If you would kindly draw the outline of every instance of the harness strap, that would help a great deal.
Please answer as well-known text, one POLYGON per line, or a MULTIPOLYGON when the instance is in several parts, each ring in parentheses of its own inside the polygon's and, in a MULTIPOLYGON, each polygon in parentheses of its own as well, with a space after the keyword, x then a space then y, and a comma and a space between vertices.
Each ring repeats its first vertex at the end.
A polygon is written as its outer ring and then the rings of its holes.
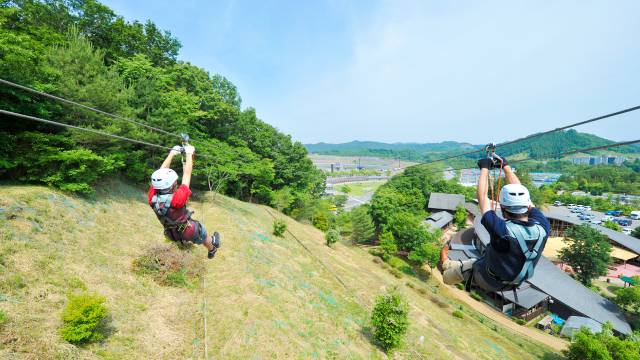
POLYGON ((531 278, 534 273, 534 266, 533 261, 539 256, 540 248, 546 235, 546 232, 538 222, 534 226, 528 227, 508 221, 506 223, 509 234, 516 239, 521 250, 525 258, 525 261, 521 270, 517 276, 512 281, 506 282, 507 284, 518 285, 525 279, 531 278), (536 240, 534 247, 530 251, 525 241, 531 241, 536 240))

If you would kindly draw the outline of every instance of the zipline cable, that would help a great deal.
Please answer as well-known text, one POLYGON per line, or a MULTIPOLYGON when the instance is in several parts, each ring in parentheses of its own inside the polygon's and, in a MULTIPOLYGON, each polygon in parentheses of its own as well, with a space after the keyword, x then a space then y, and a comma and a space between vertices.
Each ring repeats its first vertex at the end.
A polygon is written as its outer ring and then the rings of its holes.
MULTIPOLYGON (((613 148, 640 143, 640 139, 634 140, 621 142, 598 146, 567 151, 558 153, 550 154, 543 154, 543 155, 510 161, 509 160, 509 164, 512 164, 526 161, 535 160, 539 160, 560 157, 577 153, 582 152, 601 150, 613 148)), ((449 171, 470 170, 475 169, 468 167, 462 167, 460 168, 452 168, 440 170, 436 170, 428 173, 437 173, 445 171, 449 171)))
POLYGON ((1 109, 0 110, 0 115, 5 115, 41 122, 46 124, 68 128, 97 134, 104 136, 110 137, 130 142, 144 145, 158 148, 171 150, 173 148, 165 146, 140 140, 133 139, 117 135, 94 129, 86 128, 45 119, 13 112, 1 109))
MULTIPOLYGON (((513 144, 548 134, 564 130, 578 126, 583 125, 601 120, 623 114, 638 110, 640 110, 640 105, 632 107, 596 117, 549 130, 534 134, 524 137, 498 144, 495 146, 498 148, 513 144)), ((483 152, 485 149, 477 149, 477 150, 449 156, 424 162, 421 164, 429 164, 443 161, 478 153, 483 152)))
MULTIPOLYGON (((92 133, 117 139, 139 144, 163 149, 171 151, 172 147, 165 146, 140 140, 128 138, 123 136, 117 135, 94 129, 81 127, 45 119, 28 115, 13 112, 2 109, 0 109, 0 115, 4 115, 11 116, 44 123, 50 125, 68 128, 92 133)), ((214 157, 208 154, 196 154, 199 156, 204 158, 213 159, 214 157)))
POLYGON ((138 121, 113 114, 107 112, 99 109, 53 95, 18 84, 5 80, 0 78, 0 83, 9 86, 44 97, 48 98, 71 105, 77 106, 112 118, 132 123, 146 128, 153 131, 159 132, 164 134, 181 138, 179 134, 172 133, 168 131, 142 123, 138 121))

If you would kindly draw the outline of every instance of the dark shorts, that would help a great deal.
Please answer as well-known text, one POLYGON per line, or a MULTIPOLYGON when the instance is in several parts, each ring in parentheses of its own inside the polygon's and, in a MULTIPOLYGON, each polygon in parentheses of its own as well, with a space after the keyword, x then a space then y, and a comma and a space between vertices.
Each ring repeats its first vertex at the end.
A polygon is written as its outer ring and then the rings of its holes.
POLYGON ((473 284, 487 291, 492 292, 497 292, 511 290, 515 287, 513 285, 505 284, 499 281, 490 275, 487 267, 485 258, 481 258, 476 262, 474 263, 473 270, 473 284))
POLYGON ((175 229, 165 229, 165 236, 169 239, 173 241, 187 242, 191 242, 198 245, 203 244, 208 236, 206 228, 199 222, 195 220, 190 220, 192 226, 196 226, 192 237, 188 238, 183 237, 182 234, 175 229))

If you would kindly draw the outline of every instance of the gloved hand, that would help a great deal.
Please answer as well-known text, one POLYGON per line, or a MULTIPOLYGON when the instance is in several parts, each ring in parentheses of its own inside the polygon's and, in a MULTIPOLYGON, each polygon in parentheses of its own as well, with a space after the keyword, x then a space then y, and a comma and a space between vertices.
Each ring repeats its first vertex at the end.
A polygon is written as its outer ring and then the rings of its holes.
POLYGON ((177 145, 170 150, 170 154, 175 156, 180 154, 182 150, 182 147, 177 145))
POLYGON ((506 158, 501 156, 499 156, 496 154, 494 154, 494 156, 496 159, 496 165, 500 166, 500 160, 502 160, 502 165, 503 167, 509 165, 509 164, 506 158))
POLYGON ((493 163, 492 159, 487 158, 483 158, 479 160, 478 160, 477 164, 480 169, 492 169, 493 167, 493 163))
POLYGON ((195 152, 195 147, 190 145, 186 145, 185 147, 184 145, 184 150, 186 154, 194 154, 195 152))

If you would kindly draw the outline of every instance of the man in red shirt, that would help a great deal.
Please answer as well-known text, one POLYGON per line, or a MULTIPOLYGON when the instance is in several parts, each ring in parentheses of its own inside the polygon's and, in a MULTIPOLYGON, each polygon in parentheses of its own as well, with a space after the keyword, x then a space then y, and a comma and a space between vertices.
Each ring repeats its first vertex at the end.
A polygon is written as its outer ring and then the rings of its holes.
POLYGON ((208 249, 208 258, 213 258, 220 246, 220 236, 216 231, 212 236, 208 236, 205 228, 201 223, 190 218, 192 213, 186 208, 186 204, 191 194, 189 187, 193 168, 193 156, 196 149, 192 146, 188 145, 183 148, 186 155, 186 161, 183 167, 182 183, 178 188, 177 184, 178 176, 176 172, 170 168, 173 157, 181 153, 182 147, 176 146, 171 150, 159 169, 154 172, 151 177, 151 185, 148 192, 148 201, 165 230, 165 235, 171 240, 185 242, 190 241, 196 244, 203 244, 208 249))

